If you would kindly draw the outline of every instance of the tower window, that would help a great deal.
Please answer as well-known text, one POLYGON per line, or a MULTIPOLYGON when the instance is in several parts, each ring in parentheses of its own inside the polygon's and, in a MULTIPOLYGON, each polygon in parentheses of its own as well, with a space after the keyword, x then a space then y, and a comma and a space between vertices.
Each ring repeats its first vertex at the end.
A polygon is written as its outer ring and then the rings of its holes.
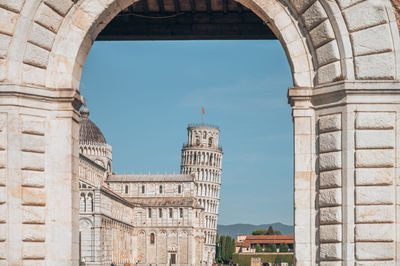
POLYGON ((159 192, 160 194, 163 193, 163 188, 161 184, 159 187, 159 192))
POLYGON ((173 212, 172 208, 169 208, 169 218, 172 218, 173 214, 173 212))
POLYGON ((178 193, 181 193, 182 192, 182 188, 181 185, 178 185, 178 193))
POLYGON ((128 194, 128 185, 125 185, 125 194, 128 194))
POLYGON ((203 134, 203 139, 206 139, 207 135, 207 133, 205 131, 203 134))
POLYGON ((183 208, 180 208, 179 210, 180 214, 180 218, 183 218, 183 208))
POLYGON ((146 193, 145 192, 145 187, 146 186, 142 185, 142 194, 146 193))
POLYGON ((212 145, 213 139, 211 136, 208 140, 208 147, 211 147, 212 145))
POLYGON ((198 137, 196 137, 196 146, 200 145, 200 138, 198 137))
POLYGON ((159 208, 159 218, 162 218, 162 210, 163 209, 159 208))
POLYGON ((155 235, 156 234, 152 233, 150 235, 150 244, 154 244, 155 242, 155 235))
POLYGON ((149 208, 148 211, 148 218, 151 218, 152 216, 151 208, 149 208))

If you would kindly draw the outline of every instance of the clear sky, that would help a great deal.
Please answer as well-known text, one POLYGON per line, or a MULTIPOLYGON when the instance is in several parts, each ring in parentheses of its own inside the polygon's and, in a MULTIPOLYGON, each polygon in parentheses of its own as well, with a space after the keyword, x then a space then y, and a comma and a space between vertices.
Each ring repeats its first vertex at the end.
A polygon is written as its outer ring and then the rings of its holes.
POLYGON ((282 47, 278 41, 163 41, 159 42, 95 42, 85 64, 80 87, 91 112, 90 117, 101 129, 107 141, 113 148, 113 171, 119 173, 179 173, 182 144, 187 141, 186 124, 200 122, 202 105, 205 109, 205 122, 221 126, 220 142, 224 152, 219 224, 248 223, 257 224, 277 222, 293 224, 293 147, 291 110, 287 102, 287 88, 293 84, 288 62, 282 47))

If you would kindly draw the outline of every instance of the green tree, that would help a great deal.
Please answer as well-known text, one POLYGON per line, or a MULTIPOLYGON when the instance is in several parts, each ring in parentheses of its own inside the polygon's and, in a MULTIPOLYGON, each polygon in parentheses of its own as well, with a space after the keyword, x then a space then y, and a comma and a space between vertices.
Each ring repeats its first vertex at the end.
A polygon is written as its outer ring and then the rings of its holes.
POLYGON ((260 244, 256 244, 256 252, 258 253, 262 252, 262 249, 260 244))
POLYGON ((266 235, 267 231, 268 230, 263 229, 259 229, 254 231, 253 230, 252 235, 266 235))
POLYGON ((274 231, 272 227, 273 226, 269 226, 269 228, 267 230, 266 235, 274 235, 274 231))
POLYGON ((271 248, 271 252, 277 252, 277 249, 276 244, 272 244, 271 248))
POLYGON ((281 243, 280 246, 280 252, 288 252, 289 248, 289 246, 285 243, 281 243))

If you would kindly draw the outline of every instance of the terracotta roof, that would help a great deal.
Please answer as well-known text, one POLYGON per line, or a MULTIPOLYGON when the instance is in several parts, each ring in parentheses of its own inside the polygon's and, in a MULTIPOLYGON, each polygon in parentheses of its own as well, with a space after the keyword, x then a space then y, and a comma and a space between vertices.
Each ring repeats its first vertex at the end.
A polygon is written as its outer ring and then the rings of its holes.
POLYGON ((251 244, 277 244, 281 243, 292 244, 294 243, 294 235, 256 235, 258 236, 248 235, 241 245, 244 247, 250 247, 251 244))

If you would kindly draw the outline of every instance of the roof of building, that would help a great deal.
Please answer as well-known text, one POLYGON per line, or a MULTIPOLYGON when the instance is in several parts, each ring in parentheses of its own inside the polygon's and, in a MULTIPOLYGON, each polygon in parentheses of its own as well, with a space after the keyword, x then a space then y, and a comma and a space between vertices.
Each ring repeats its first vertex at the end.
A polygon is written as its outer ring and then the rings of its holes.
POLYGON ((106 144, 106 140, 100 129, 97 127, 95 123, 91 121, 88 117, 90 113, 89 109, 85 107, 83 107, 80 112, 81 116, 80 127, 79 135, 81 144, 88 143, 102 144, 106 144))
MULTIPOLYGON (((250 236, 246 236, 246 238, 241 244, 242 247, 248 247, 252 244, 275 244, 282 243, 293 244, 294 242, 294 235, 248 235, 250 236)), ((239 244, 241 243, 236 242, 239 244)))
POLYGON ((172 197, 125 197, 125 199, 134 204, 138 204, 143 206, 156 207, 198 207, 197 205, 197 201, 192 197, 176 197, 178 198, 172 197))
POLYGON ((107 180, 107 182, 193 182, 194 180, 194 176, 189 174, 130 174, 126 175, 122 174, 114 174, 110 176, 109 176, 107 180))

